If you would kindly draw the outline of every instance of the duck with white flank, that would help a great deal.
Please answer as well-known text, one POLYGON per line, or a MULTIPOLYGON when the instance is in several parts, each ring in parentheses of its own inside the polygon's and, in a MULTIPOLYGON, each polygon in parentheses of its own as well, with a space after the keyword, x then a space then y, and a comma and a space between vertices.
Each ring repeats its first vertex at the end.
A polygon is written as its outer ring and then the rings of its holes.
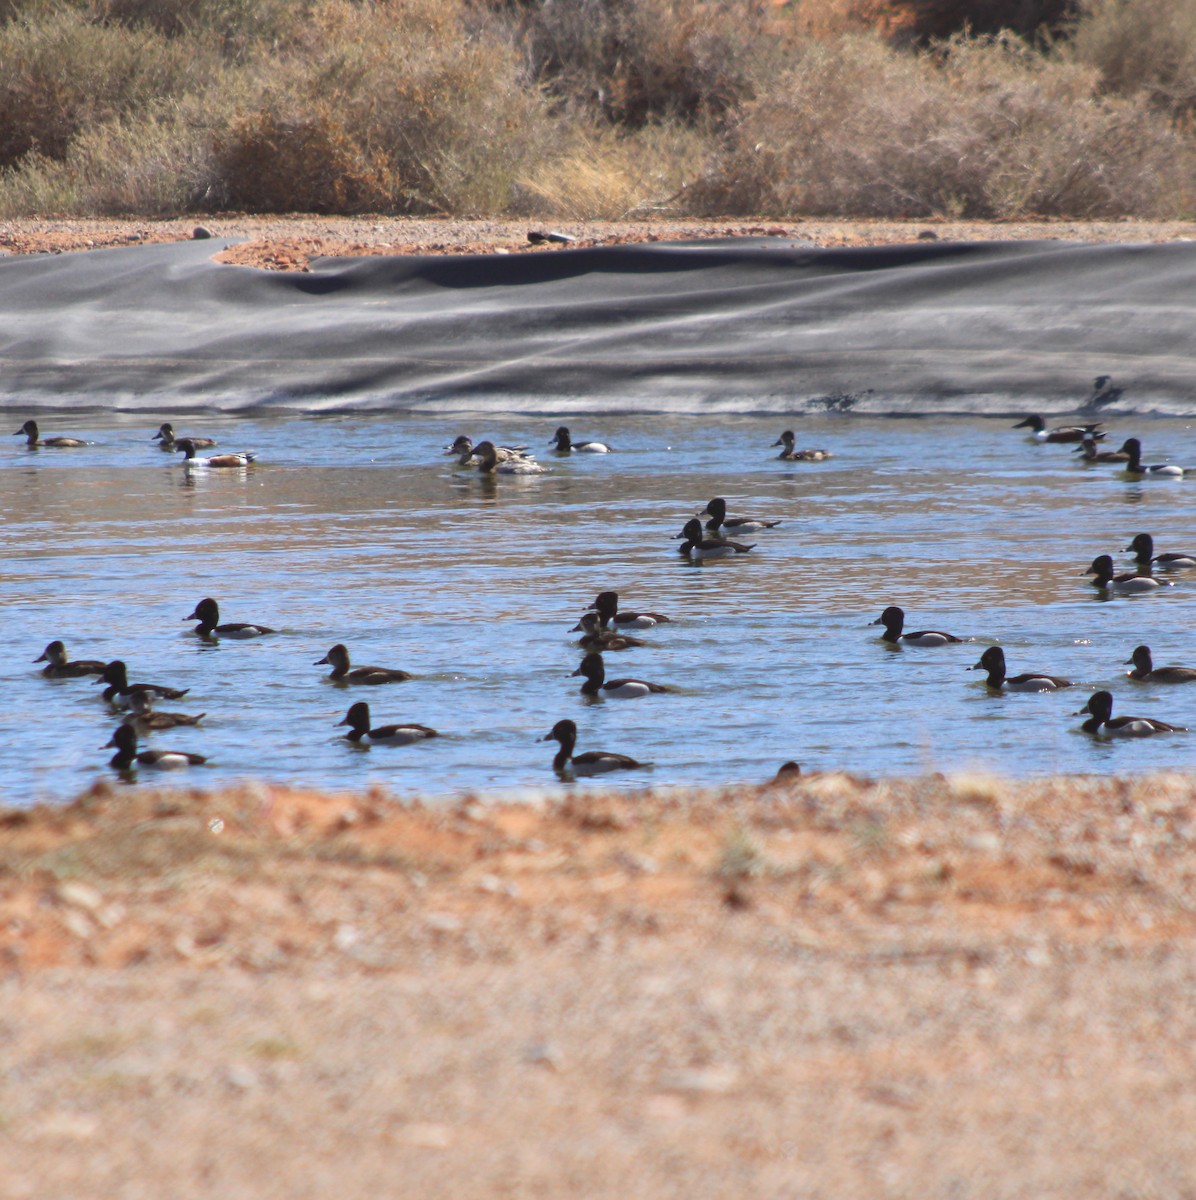
POLYGON ((214 598, 208 597, 198 602, 193 613, 181 620, 195 620, 199 622, 193 632, 202 638, 225 637, 243 640, 274 633, 274 629, 257 623, 239 622, 221 624, 218 603, 214 598))
POLYGON ((585 650, 599 652, 606 650, 617 651, 646 646, 650 644, 642 639, 608 629, 602 629, 601 618, 597 612, 587 611, 582 616, 578 624, 570 632, 582 631, 583 635, 576 643, 585 650))
POLYGON ((348 650, 343 644, 335 644, 321 660, 317 660, 313 665, 330 665, 332 669, 327 678, 337 683, 375 685, 404 681, 412 678, 411 674, 402 670, 368 666, 352 667, 348 650))
POLYGON ((545 468, 530 457, 511 457, 504 459, 500 458, 494 443, 484 440, 473 449, 472 458, 477 461, 479 472, 485 475, 503 474, 508 475, 534 475, 544 473, 545 468))
POLYGON ((140 693, 136 692, 129 694, 131 713, 124 718, 124 723, 131 725, 141 733, 186 726, 195 726, 202 720, 206 713, 191 715, 174 712, 162 712, 153 710, 150 700, 140 693))
POLYGON ((707 533, 713 537, 737 536, 777 527, 781 522, 777 520, 770 520, 748 517, 727 518, 727 504, 725 499, 717 497, 709 502, 705 510, 698 517, 706 516, 710 517, 705 526, 707 533))
POLYGON ((619 597, 615 590, 600 592, 595 600, 588 608, 598 612, 602 629, 610 627, 616 630, 633 629, 648 629, 658 624, 671 623, 671 618, 657 612, 618 611, 619 597))
POLYGON ((1131 572, 1115 574, 1113 561, 1110 555, 1105 554, 1096 557, 1090 566, 1081 574, 1094 576, 1091 582, 1095 588, 1120 594, 1144 594, 1157 591, 1164 587, 1174 586, 1170 580, 1159 580, 1147 575, 1131 572))
POLYGON ((568 427, 559 426, 549 446, 558 454, 567 454, 572 452, 609 453, 612 448, 608 445, 599 441, 579 442, 572 442, 568 427))
POLYGON ((1129 456, 1124 468, 1127 474, 1157 478, 1176 478, 1184 476, 1186 468, 1173 464, 1162 464, 1144 465, 1141 461, 1141 444, 1139 439, 1131 437, 1127 439, 1121 447, 1121 451, 1129 456))
POLYGON ((190 438, 182 438, 175 442, 174 449, 184 454, 183 467, 189 470, 222 469, 246 468, 256 461, 256 452, 227 453, 206 457, 196 457, 197 442, 190 438))
POLYGON ((59 639, 48 644, 42 654, 32 662, 36 663, 45 661, 49 664, 40 673, 47 678, 77 678, 92 675, 101 675, 105 669, 106 664, 97 660, 87 660, 69 661, 64 643, 59 639))
MULTIPOLYGON (((475 454, 475 448, 471 439, 466 435, 462 434, 457 436, 450 445, 444 448, 446 453, 458 457, 458 466, 465 466, 472 465, 475 454)), ((512 447, 495 445, 495 455, 501 461, 520 458, 530 457, 527 446, 512 447)))
POLYGON ((336 727, 348 725, 351 729, 343 736, 357 745, 363 742, 396 745, 405 745, 441 736, 437 731, 426 726, 414 723, 392 724, 371 728, 370 705, 360 700, 350 707, 346 716, 336 727))
POLYGON ((831 453, 823 449, 808 449, 796 450, 795 445, 795 435, 793 431, 787 429, 772 446, 784 446, 783 451, 777 456, 779 460, 819 462, 833 457, 831 453))
POLYGON ((1133 650, 1131 658, 1126 665, 1132 665, 1135 669, 1128 673, 1128 678, 1143 682, 1162 683, 1177 683, 1196 682, 1196 668, 1178 666, 1154 667, 1150 647, 1141 644, 1133 650))
POLYGON ((1005 690, 1023 692, 1042 692, 1058 690, 1074 686, 1071 680, 1039 673, 1025 673, 1007 677, 1004 653, 1002 647, 991 647, 982 654, 979 662, 966 670, 984 670, 987 674, 985 682, 988 688, 995 691, 1005 690))
MULTIPOLYGON (((177 450, 176 436, 171 422, 165 422, 160 425, 158 432, 150 440, 159 440, 159 449, 172 452, 177 450)), ((209 449, 217 446, 217 441, 211 438, 191 436, 189 435, 185 438, 197 449, 209 449)))
POLYGON ((89 444, 85 440, 70 437, 56 436, 45 438, 40 437, 38 423, 33 420, 27 420, 12 436, 26 436, 26 447, 31 448, 45 447, 50 448, 74 448, 83 447, 89 444))
POLYGON ((103 748, 117 747, 117 752, 110 760, 110 766, 120 771, 127 771, 136 766, 160 770, 180 769, 195 765, 202 765, 207 762, 206 756, 174 750, 152 750, 138 751, 138 734, 133 725, 121 723, 115 730, 110 741, 103 748))
POLYGON ((1013 428, 1031 428, 1030 436, 1033 440, 1044 443, 1082 443, 1086 437, 1095 441, 1103 439, 1106 435, 1102 432, 1100 423, 1072 426, 1060 426, 1049 429, 1042 415, 1031 415, 1014 425, 1013 428))
POLYGON ((579 755, 573 753, 577 737, 577 726, 572 720, 565 719, 556 722, 549 734, 537 740, 542 741, 555 740, 561 745, 553 760, 553 769, 559 774, 566 774, 571 771, 574 776, 588 776, 626 769, 642 769, 652 766, 640 762, 626 755, 603 751, 586 751, 579 755))
POLYGON ((1086 733, 1111 737, 1142 737, 1169 732, 1187 732, 1186 727, 1181 727, 1151 718, 1128 716, 1112 717, 1113 697, 1108 691, 1098 691, 1092 695, 1086 705, 1074 715, 1092 714, 1080 727, 1086 733))
POLYGON ((625 699, 641 698, 650 694, 671 693, 674 689, 658 684, 636 679, 622 678, 606 681, 603 656, 596 652, 588 652, 577 669, 571 673, 571 677, 584 676, 586 681, 580 689, 583 696, 625 699))
POLYGON ((683 543, 679 548, 679 553, 696 561, 708 559, 728 558, 747 553, 754 548, 756 544, 746 544, 723 538, 706 537, 700 519, 692 518, 684 526, 680 535, 674 535, 674 540, 683 539, 683 543))
POLYGON ((1196 567, 1196 556, 1178 552, 1173 552, 1155 555, 1153 537, 1146 532, 1135 536, 1125 551, 1135 555, 1139 570, 1149 570, 1153 567, 1164 569, 1179 569, 1196 567))
POLYGON ((107 684, 102 694, 102 699, 117 708, 131 708, 134 702, 134 696, 139 694, 146 701, 150 703, 159 698, 173 700, 180 699, 189 692, 189 688, 180 689, 157 684, 136 683, 131 685, 128 681, 126 663, 122 660, 113 660, 106 665, 100 677, 93 682, 107 684))
POLYGON ((888 606, 879 618, 870 624, 884 626, 882 640, 892 645, 907 644, 921 646, 939 646, 951 643, 959 643, 963 640, 955 635, 933 630, 925 630, 907 633, 903 633, 905 614, 903 609, 897 606, 888 606))
POLYGON ((1081 455, 1082 461, 1086 463, 1125 463, 1129 461, 1129 454, 1123 451, 1105 450, 1098 450, 1096 441, 1091 437, 1086 436, 1073 453, 1081 455))

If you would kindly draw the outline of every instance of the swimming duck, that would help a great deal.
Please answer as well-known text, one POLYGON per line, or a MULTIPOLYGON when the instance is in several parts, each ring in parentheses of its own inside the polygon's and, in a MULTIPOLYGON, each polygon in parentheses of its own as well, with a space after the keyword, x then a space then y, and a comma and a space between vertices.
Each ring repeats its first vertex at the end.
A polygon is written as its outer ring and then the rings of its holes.
POLYGON ((208 597, 198 602, 193 613, 181 619, 199 621, 193 632, 202 638, 209 639, 214 635, 242 640, 275 633, 274 629, 255 623, 219 623, 219 606, 215 599, 208 597))
POLYGON ((1074 686, 1072 682, 1063 678, 1037 673, 1025 673, 1010 677, 1006 677, 1006 666, 1003 648, 994 646, 987 649, 978 662, 966 670, 983 670, 987 672, 986 684, 990 689, 997 690, 1004 688, 1011 691, 1030 692, 1041 692, 1058 690, 1074 686))
POLYGON ((1141 460, 1141 444, 1139 439, 1132 437, 1126 440, 1120 450, 1129 456, 1124 469, 1127 474, 1166 478, 1175 477, 1182 477, 1185 473, 1185 468, 1174 464, 1164 464, 1142 465, 1141 460))
POLYGON ((474 448, 472 457, 477 460, 479 473, 486 474, 530 475, 544 473, 545 468, 531 457, 512 457, 500 460, 495 445, 488 441, 483 441, 474 448))
POLYGON ((568 428, 564 426, 559 426, 550 445, 558 454, 565 454, 573 452, 610 453, 611 447, 604 443, 595 441, 589 442, 572 442, 568 428))
POLYGON ((196 726, 206 714, 191 715, 180 713, 162 712, 153 710, 151 703, 142 693, 134 692, 129 696, 131 711, 124 719, 124 723, 132 725, 140 732, 147 732, 184 726, 196 726))
POLYGON ((832 457, 831 453, 823 449, 811 449, 795 450, 795 435, 793 431, 785 430, 777 441, 772 444, 774 448, 779 445, 785 447, 777 457, 782 460, 791 461, 823 461, 832 457))
POLYGON ((602 751, 586 751, 579 755, 573 753, 577 737, 577 726, 572 720, 564 719, 556 722, 549 734, 537 740, 542 741, 556 740, 561 745, 552 762, 553 770, 562 774, 571 770, 575 776, 589 776, 624 769, 640 769, 648 766, 626 755, 602 751))
MULTIPOLYGON (((150 440, 159 440, 159 448, 165 451, 175 451, 177 447, 175 434, 172 423, 164 422, 150 440)), ((214 447, 218 444, 213 438, 192 436, 188 435, 186 439, 197 449, 206 449, 214 447)))
POLYGON ((440 736, 437 731, 421 724, 393 724, 371 728, 370 705, 360 700, 350 707, 345 718, 336 727, 350 725, 350 731, 343 736, 351 742, 360 743, 366 738, 371 743, 383 743, 395 745, 404 745, 440 736))
POLYGON ((1081 442, 1086 438, 1102 440, 1106 435, 1100 431, 1101 423, 1083 425, 1048 428, 1042 415, 1031 415, 1014 425, 1013 429, 1027 427, 1031 429, 1031 436, 1034 440, 1045 443, 1074 443, 1081 442))
POLYGON ((313 665, 332 665, 328 678, 334 681, 349 684, 359 684, 378 685, 411 679, 412 675, 406 671, 370 666, 351 667, 348 649, 342 644, 335 644, 321 660, 317 660, 313 665))
POLYGON ((584 649, 600 652, 605 650, 618 651, 650 645, 646 641, 629 635, 602 628, 601 617, 597 612, 587 611, 581 617, 578 624, 570 632, 582 631, 583 635, 576 643, 584 649))
POLYGON ((178 689, 162 685, 141 683, 129 684, 127 677, 127 668, 124 660, 114 660, 106 664, 100 677, 93 682, 108 684, 101 695, 104 700, 115 707, 121 708, 132 707, 134 694, 139 694, 150 703, 156 698, 175 700, 180 699, 189 692, 189 688, 178 689))
POLYGON ((222 469, 247 467, 256 461, 256 452, 227 453, 204 458, 196 457, 197 442, 190 438, 177 439, 174 445, 175 450, 184 454, 183 466, 187 469, 222 469))
POLYGON ((47 447, 52 448, 76 448, 88 445, 86 441, 70 437, 56 436, 43 439, 39 437, 39 428, 37 422, 33 420, 28 420, 11 436, 25 436, 27 448, 47 447))
POLYGON ((1112 556, 1105 554, 1096 557, 1089 568, 1081 574, 1094 576, 1091 584, 1096 588, 1122 594, 1142 594, 1156 591, 1164 587, 1173 586, 1170 580, 1159 580, 1150 576, 1131 572, 1115 574, 1112 556))
POLYGON ((1187 732, 1187 728, 1176 726, 1150 718, 1127 716, 1112 717, 1113 697, 1108 691, 1098 691, 1092 695, 1086 705, 1074 715, 1092 714, 1082 725, 1081 729, 1089 734, 1116 737, 1142 737, 1167 732, 1187 732))
POLYGON ((1134 553, 1139 567, 1148 570, 1152 567, 1158 567, 1162 569, 1176 569, 1196 567, 1196 556, 1174 552, 1154 556, 1154 544, 1152 535, 1144 533, 1135 536, 1125 551, 1134 553))
POLYGON ((1150 647, 1141 644, 1133 650, 1131 658, 1126 665, 1133 665, 1134 669, 1128 673, 1128 678, 1146 682, 1173 683, 1196 682, 1196 668, 1173 666, 1154 668, 1150 647))
POLYGON ((939 646, 963 641, 959 637, 939 631, 927 630, 908 633, 902 633, 905 617, 904 610, 897 606, 888 606, 880 617, 870 624, 884 626, 883 640, 893 645, 903 643, 921 646, 939 646))
POLYGON ((570 676, 585 676, 586 681, 580 688, 582 695, 629 699, 639 698, 652 694, 673 692, 673 688, 636 679, 622 678, 606 681, 604 662, 600 653, 588 652, 577 669, 570 676))
POLYGON ((710 519, 706 522, 705 529, 712 537, 721 537, 727 534, 734 536, 752 533, 765 529, 777 527, 781 522, 777 520, 769 520, 747 517, 728 518, 726 514, 727 506, 725 499, 716 497, 709 502, 704 511, 698 516, 708 515, 710 519))
POLYGON ((597 611, 600 618, 600 627, 604 629, 610 627, 617 629, 648 629, 658 624, 671 623, 671 618, 656 612, 631 612, 618 610, 618 593, 612 590, 599 593, 595 600, 588 608, 597 611))
POLYGON ((704 532, 701 521, 697 518, 693 518, 684 525, 681 535, 674 535, 674 540, 685 539, 678 551, 694 560, 701 560, 713 558, 727 558, 746 553, 754 548, 755 544, 744 544, 729 539, 704 537, 704 532))
POLYGON ((33 663, 46 661, 48 665, 40 672, 45 678, 73 678, 103 674, 106 664, 96 660, 87 660, 69 661, 64 643, 59 639, 48 644, 43 652, 33 663))
POLYGON ((126 771, 136 765, 158 770, 177 769, 206 763, 206 756, 179 751, 167 750, 147 750, 138 752, 138 734, 133 725, 121 723, 115 730, 110 741, 103 748, 117 747, 117 752, 110 760, 110 765, 117 770, 126 771))
MULTIPOLYGON (((446 453, 458 457, 460 466, 470 465, 475 453, 475 448, 471 439, 466 435, 462 434, 457 436, 450 445, 444 448, 446 453)), ((505 461, 509 459, 528 457, 528 448, 524 446, 515 447, 501 446, 495 446, 496 457, 501 461, 505 461)))
POLYGON ((1129 454, 1123 451, 1098 450, 1096 440, 1086 435, 1073 453, 1082 455, 1082 460, 1086 463, 1123 463, 1129 461, 1129 454))

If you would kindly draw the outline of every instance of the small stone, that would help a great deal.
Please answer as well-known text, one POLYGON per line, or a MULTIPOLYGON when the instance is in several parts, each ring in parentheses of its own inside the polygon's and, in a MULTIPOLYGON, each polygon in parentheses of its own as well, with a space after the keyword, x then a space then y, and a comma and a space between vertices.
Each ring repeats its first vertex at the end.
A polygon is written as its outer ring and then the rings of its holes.
POLYGON ((554 1071, 560 1071, 562 1064, 562 1058, 558 1048, 549 1042, 535 1042, 528 1045, 524 1050, 523 1061, 528 1064, 541 1066, 554 1071))
POLYGON ((258 1076, 253 1070, 244 1064, 234 1064, 229 1067, 226 1076, 226 1080, 229 1086, 239 1091, 249 1091, 258 1085, 258 1076))
POLYGON ((199 240, 210 239, 213 235, 210 230, 202 226, 196 226, 193 230, 191 236, 192 240, 199 240))
POLYGON ((63 903, 94 912, 103 906, 104 901, 101 893, 94 887, 88 884, 76 881, 69 881, 60 884, 57 890, 58 897, 63 903))
POLYGON ((658 1086, 667 1091, 697 1094, 725 1094, 733 1090, 737 1086, 739 1079, 738 1072, 729 1067, 710 1067, 708 1068, 692 1068, 670 1073, 661 1078, 658 1086))
POLYGON ((448 913, 429 913, 425 919, 426 927, 433 932, 444 933, 459 932, 463 927, 463 923, 460 918, 448 913))

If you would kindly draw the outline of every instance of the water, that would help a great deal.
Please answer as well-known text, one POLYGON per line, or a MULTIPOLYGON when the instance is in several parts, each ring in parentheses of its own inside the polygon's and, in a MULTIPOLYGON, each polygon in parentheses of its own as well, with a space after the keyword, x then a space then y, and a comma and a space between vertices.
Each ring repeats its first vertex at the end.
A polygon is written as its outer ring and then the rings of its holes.
MULTIPOLYGON (((547 418, 357 416, 175 417, 176 427, 261 453, 253 470, 189 475, 149 440, 157 423, 111 413, 42 420, 44 432, 82 435, 96 444, 78 451, 26 451, 15 437, 0 447, 0 498, 4 527, 1 585, 10 694, 0 718, 0 802, 63 801, 109 771, 104 745, 116 724, 90 680, 45 681, 31 660, 59 636, 75 658, 126 659, 132 678, 192 688, 164 709, 207 713, 201 727, 153 734, 146 744, 208 754, 212 764, 184 778, 210 786, 249 778, 346 789, 379 784, 400 796, 511 792, 555 786, 550 764, 556 743, 536 743, 563 716, 579 723, 579 747, 626 752, 655 766, 576 787, 762 782, 785 760, 881 775, 982 768, 1018 775, 1187 768, 1196 734, 1103 745, 1077 732, 1087 692, 1109 686, 1117 708, 1196 727, 1196 688, 1128 684, 1123 664, 1137 643, 1152 645, 1156 664, 1196 663, 1191 637, 1196 570, 1162 595, 1101 600, 1080 574, 1098 552, 1118 553, 1138 531, 1154 533, 1158 551, 1196 549, 1192 480, 1131 483, 1110 467, 1082 467, 1066 446, 1032 445, 1004 419, 895 420, 844 414, 800 419, 798 445, 827 446, 836 456, 826 464, 780 463, 770 447, 786 423, 777 417, 577 416, 573 436, 610 440, 617 453, 557 460, 545 448, 556 422, 547 418), (600 589, 618 589, 624 606, 668 612, 676 621, 643 634, 652 647, 606 656, 608 672, 673 685, 676 695, 587 704, 570 674, 580 659, 570 627, 600 589), (689 564, 669 538, 715 494, 729 498, 731 511, 783 519, 782 527, 756 535, 757 549, 736 561, 689 564), (457 432, 532 445, 552 471, 543 477, 483 479, 440 454, 457 432), (993 641, 1004 645, 1011 674, 1028 669, 1066 675, 1083 686, 1056 694, 990 696, 970 666, 993 641), (375 723, 416 720, 445 736, 413 747, 353 748, 335 727, 353 700, 368 699, 375 723), (403 668, 417 678, 381 688, 338 688, 315 663, 334 642, 346 642, 355 662, 403 668), (205 594, 220 600, 222 621, 264 621, 280 633, 254 642, 201 643, 182 619, 205 594), (911 628, 944 628, 975 641, 936 649, 886 648, 869 624, 892 602, 906 607, 911 628)), ((1143 436, 1148 460, 1196 461, 1196 434, 1190 421, 1139 418, 1114 429, 1143 436)))

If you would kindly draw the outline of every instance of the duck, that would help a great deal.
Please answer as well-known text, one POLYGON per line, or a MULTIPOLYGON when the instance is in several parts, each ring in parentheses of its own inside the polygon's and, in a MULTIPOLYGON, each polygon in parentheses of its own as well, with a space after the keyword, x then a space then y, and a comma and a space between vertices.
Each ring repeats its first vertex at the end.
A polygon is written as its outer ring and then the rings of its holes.
POLYGON ((1125 665, 1132 665, 1135 669, 1128 673, 1128 678, 1143 682, 1174 683, 1196 682, 1196 668, 1177 666, 1154 668, 1151 650, 1147 645, 1139 645, 1133 651, 1131 657, 1125 665))
POLYGON ((578 624, 569 632, 583 632, 577 644, 584 649, 596 651, 618 651, 650 645, 644 639, 602 628, 600 614, 588 610, 581 617, 578 624))
POLYGON ((38 423, 33 420, 28 420, 11 436, 25 436, 27 448, 45 447, 50 448, 75 448, 87 446, 89 443, 81 439, 59 436, 40 438, 38 423))
POLYGON ((601 628, 612 627, 617 630, 624 629, 644 629, 651 628, 658 624, 671 623, 671 618, 657 612, 620 612, 618 608, 619 599, 617 591, 610 590, 599 593, 588 609, 596 610, 599 615, 601 628))
POLYGON ((780 446, 784 447, 777 459, 789 461, 808 461, 817 462, 826 460, 832 457, 832 454, 824 449, 795 449, 795 435, 793 431, 785 430, 778 440, 772 444, 773 448, 780 446))
POLYGON ((139 694, 150 703, 155 699, 164 699, 175 700, 180 699, 189 692, 189 688, 180 689, 157 684, 136 683, 129 684, 127 676, 127 667, 124 661, 117 659, 108 663, 95 683, 104 683, 108 685, 102 693, 102 698, 114 707, 123 708, 131 707, 134 702, 133 696, 139 694))
POLYGON ((612 449, 608 444, 596 441, 584 442, 572 442, 568 427, 559 426, 549 446, 559 454, 567 454, 571 452, 610 453, 612 449))
POLYGON ((1145 570, 1155 567, 1163 569, 1178 569, 1196 567, 1196 556, 1178 552, 1154 555, 1154 541, 1151 534, 1143 533, 1135 536, 1124 552, 1131 552, 1135 555, 1139 568, 1145 570))
POLYGON ((544 473, 545 468, 530 457, 511 457, 504 459, 500 458, 494 443, 484 440, 473 449, 472 457, 477 460, 479 473, 490 475, 499 474, 522 475, 532 475, 544 473))
POLYGON ((1016 423, 1013 428, 1028 428, 1032 431, 1030 435, 1034 440, 1045 443, 1082 443, 1086 437, 1096 441, 1101 440, 1106 436, 1101 430, 1101 423, 1055 427, 1049 429, 1042 415, 1031 415, 1016 423))
POLYGON ((322 659, 316 661, 313 665, 331 665, 332 669, 327 678, 338 683, 377 685, 408 680, 413 677, 410 673, 402 670, 368 666, 351 667, 348 649, 342 644, 335 644, 322 659))
POLYGON ((356 745, 367 739, 371 743, 382 743, 394 745, 404 745, 441 736, 437 731, 421 724, 392 724, 371 728, 371 718, 369 706, 366 702, 360 701, 351 705, 345 717, 336 727, 350 725, 350 731, 343 736, 356 745))
POLYGON ((1129 454, 1123 451, 1105 450, 1098 450, 1096 440, 1087 435, 1073 453, 1082 455, 1082 461, 1086 463, 1123 463, 1129 461, 1129 454))
POLYGON ((179 769, 207 763, 207 758, 201 755, 173 750, 150 750, 138 751, 138 733, 132 724, 122 723, 115 730, 110 741, 103 748, 117 747, 117 752, 110 760, 110 765, 117 770, 126 771, 136 765, 157 770, 179 769))
POLYGON ((642 769, 650 766, 626 755, 604 751, 589 750, 577 755, 573 753, 577 738, 577 728, 574 720, 564 719, 556 722, 550 732, 538 741, 556 740, 560 747, 553 760, 552 767, 559 775, 571 771, 576 776, 590 776, 625 769, 642 769))
POLYGON ((176 440, 174 446, 175 450, 184 454, 183 467, 190 470, 244 468, 256 462, 256 452, 226 453, 204 458, 196 457, 197 442, 188 437, 176 440))
POLYGON ((1142 465, 1141 460, 1141 444, 1139 438, 1131 437, 1124 442, 1120 450, 1128 456, 1124 470, 1128 474, 1163 478, 1182 477, 1186 472, 1186 468, 1173 464, 1160 464, 1142 465))
POLYGON ((571 673, 571 677, 584 676, 586 680, 581 687, 581 694, 590 697, 601 696, 609 698, 626 699, 641 698, 650 694, 671 693, 674 689, 658 684, 636 679, 622 678, 606 681, 604 661, 600 653, 591 651, 586 654, 577 670, 571 673))
POLYGON ((710 516, 704 528, 712 537, 722 537, 726 533, 733 535, 748 534, 779 526, 780 521, 746 517, 727 518, 727 504, 725 499, 717 497, 710 501, 703 512, 699 514, 699 520, 703 515, 710 516))
POLYGON ((60 640, 54 640, 48 644, 40 656, 32 662, 36 663, 45 661, 48 665, 40 672, 45 678, 76 678, 103 674, 106 664, 97 660, 87 660, 69 661, 64 643, 60 640))
POLYGON ((1074 686, 1071 680, 1039 673, 1024 673, 1010 677, 1006 677, 1006 664, 1003 649, 998 646, 993 646, 984 651, 978 663, 966 669, 971 670, 983 670, 987 672, 986 684, 990 689, 1026 692, 1041 692, 1058 690, 1074 686))
POLYGON ((960 643, 962 638, 940 631, 928 630, 906 633, 902 633, 905 617, 904 610, 897 606, 889 606, 872 625, 884 625, 882 640, 892 645, 897 645, 902 643, 920 646, 939 646, 951 643, 960 643))
POLYGON ((1128 716, 1112 717, 1113 697, 1109 691, 1098 691, 1091 696, 1085 706, 1074 715, 1090 714, 1090 718, 1081 725, 1082 731, 1094 735, 1102 735, 1113 737, 1142 737, 1169 732, 1187 732, 1186 727, 1181 727, 1151 718, 1128 716))
POLYGON ((713 558, 729 558, 746 553, 755 548, 755 544, 745 544, 729 539, 705 537, 701 521, 697 518, 693 518, 684 525, 681 535, 674 535, 674 540, 685 539, 679 549, 680 554, 697 561, 713 558))
MULTIPOLYGON (((459 460, 458 465, 463 466, 469 465, 475 454, 475 448, 471 439, 466 435, 462 434, 457 436, 451 444, 444 448, 446 453, 456 456, 459 460)), ((528 448, 524 446, 513 447, 505 446, 495 446, 496 457, 501 461, 528 456, 528 448)))
POLYGON ((202 638, 211 639, 214 635, 243 640, 274 633, 274 629, 260 624, 243 622, 219 624, 219 606, 215 599, 208 597, 198 602, 192 614, 181 619, 199 621, 193 632, 202 638))
MULTIPOLYGON (((177 446, 176 436, 171 422, 165 422, 160 425, 158 432, 150 439, 159 441, 160 450, 175 452, 177 446)), ((213 438, 199 437, 188 435, 184 440, 188 441, 197 449, 207 449, 216 447, 218 443, 213 438)))
POLYGON ((1120 594, 1143 594, 1157 591, 1164 587, 1174 586, 1172 581, 1155 579, 1151 576, 1132 572, 1115 574, 1112 557, 1107 554, 1097 556, 1089 567, 1081 574, 1094 576, 1091 584, 1098 589, 1109 591, 1120 594))
POLYGON ((162 712, 153 710, 151 701, 142 694, 135 692, 130 695, 131 713, 124 718, 124 723, 133 725, 139 733, 185 726, 196 726, 207 713, 192 715, 174 712, 162 712))

